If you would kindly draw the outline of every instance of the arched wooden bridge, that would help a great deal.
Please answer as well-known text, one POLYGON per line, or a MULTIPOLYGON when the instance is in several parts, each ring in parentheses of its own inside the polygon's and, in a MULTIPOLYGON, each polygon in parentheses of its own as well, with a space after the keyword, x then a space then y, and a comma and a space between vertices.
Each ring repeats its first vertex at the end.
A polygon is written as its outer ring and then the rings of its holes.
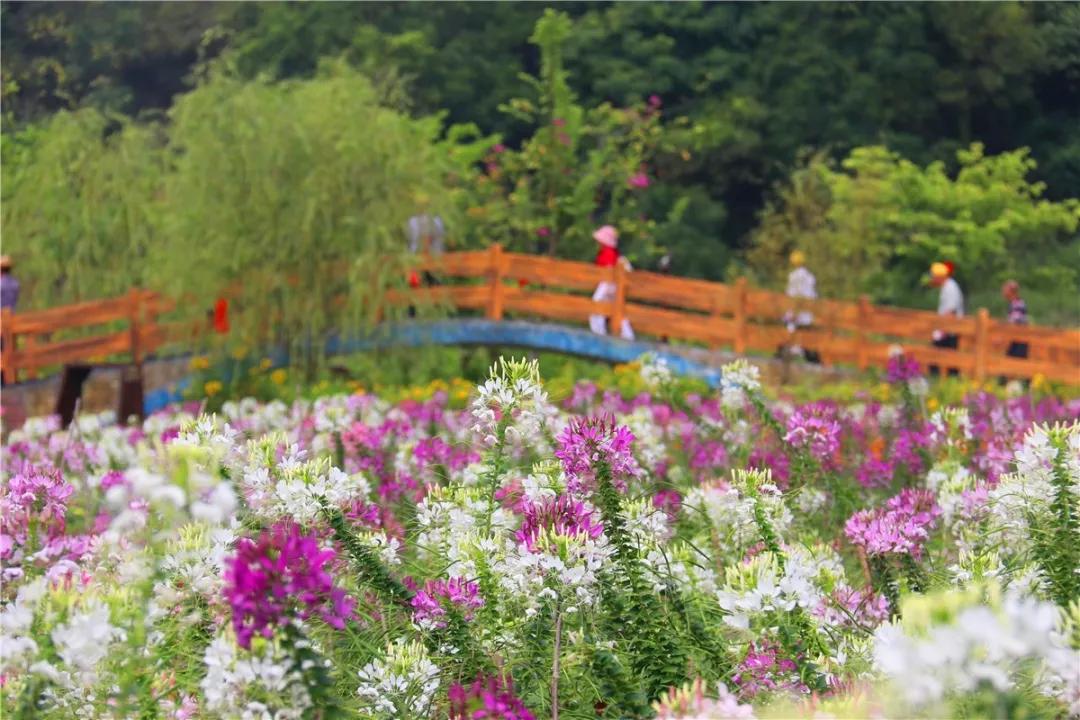
MULTIPOLYGON (((823 363, 861 369, 883 366, 896 346, 922 363, 952 368, 978 381, 997 376, 1028 378, 1039 376, 1080 385, 1080 330, 1011 325, 992 319, 985 308, 966 318, 945 318, 930 312, 870 305, 866 297, 857 302, 818 300, 798 306, 813 313, 814 325, 790 335, 779 319, 794 308, 790 299, 780 293, 749 287, 744 280, 726 284, 616 268, 598 268, 591 264, 505 252, 495 244, 489 250, 451 253, 417 263, 440 279, 440 286, 389 293, 388 302, 407 305, 436 304, 466 317, 451 321, 387 326, 364 338, 329 339, 328 351, 335 352, 387 344, 490 344, 566 352, 604 360, 625 361, 647 351, 664 354, 673 370, 710 378, 716 369, 694 348, 725 349, 735 354, 774 353, 779 346, 795 344, 818 351, 823 363), (629 318, 640 338, 668 337, 673 345, 625 341, 592 334, 582 328, 591 314, 606 315, 610 327, 619 327, 623 318, 629 318), (936 349, 929 342, 934 329, 959 335, 959 350, 936 349), (616 298, 610 303, 594 303, 589 294, 602 279, 616 284, 616 298), (1006 357, 1006 348, 1013 342, 1026 342, 1031 350, 1028 359, 1006 357)), ((3 311, 0 326, 3 344, 0 362, 6 383, 105 357, 126 357, 135 365, 169 345, 180 348, 192 338, 192 325, 163 321, 172 304, 155 293, 135 288, 126 296, 28 312, 3 311), (96 334, 85 334, 88 325, 104 328, 96 334)))

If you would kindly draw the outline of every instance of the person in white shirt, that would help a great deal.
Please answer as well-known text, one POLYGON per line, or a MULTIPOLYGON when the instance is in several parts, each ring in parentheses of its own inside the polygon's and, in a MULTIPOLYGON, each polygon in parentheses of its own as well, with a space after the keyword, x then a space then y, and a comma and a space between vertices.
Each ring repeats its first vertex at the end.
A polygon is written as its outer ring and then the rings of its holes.
MULTIPOLYGON (((958 317, 964 316, 964 299, 962 291, 954 276, 955 266, 950 262, 936 262, 931 265, 930 272, 930 285, 940 288, 938 311, 939 316, 958 317)), ((959 348, 959 336, 936 328, 931 336, 935 347, 955 350, 959 348)), ((928 368, 930 376, 938 376, 940 372, 940 367, 932 363, 928 368)), ((949 376, 958 376, 959 372, 956 368, 951 368, 947 370, 949 376)))
MULTIPOLYGON (((788 277, 786 293, 788 297, 798 300, 813 300, 817 298, 816 291, 816 279, 812 272, 805 267, 805 256, 802 251, 796 250, 790 254, 790 262, 793 268, 788 277)), ((790 312, 784 317, 789 331, 793 331, 798 327, 809 327, 813 321, 813 314, 803 307, 796 312, 790 312)))
MULTIPOLYGON (((788 277, 786 295, 794 300, 794 308, 784 314, 784 321, 789 333, 794 333, 797 329, 810 327, 813 322, 813 314, 807 307, 807 301, 812 301, 817 298, 816 289, 816 279, 812 272, 807 268, 805 254, 799 250, 794 250, 789 258, 792 269, 788 277)), ((790 353, 802 357, 811 362, 818 362, 819 357, 816 351, 800 347, 796 345, 788 349, 790 353)))

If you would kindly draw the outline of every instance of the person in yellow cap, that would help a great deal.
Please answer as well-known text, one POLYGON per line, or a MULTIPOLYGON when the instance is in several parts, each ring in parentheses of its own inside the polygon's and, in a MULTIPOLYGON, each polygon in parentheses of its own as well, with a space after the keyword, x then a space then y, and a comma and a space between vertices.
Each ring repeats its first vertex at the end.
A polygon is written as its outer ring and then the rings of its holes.
MULTIPOLYGON (((930 282, 931 286, 940 288, 938 310, 939 316, 954 317, 962 317, 964 313, 964 295, 954 276, 956 267, 950 262, 933 262, 930 268, 930 282)), ((957 334, 935 329, 932 335, 933 345, 939 348, 955 350, 959 348, 959 338, 957 334)), ((932 364, 928 366, 928 371, 931 376, 936 376, 940 375, 940 368, 936 365, 932 364)), ((957 368, 951 368, 947 371, 949 376, 955 376, 959 374, 957 368)))
MULTIPOLYGON (((805 254, 800 250, 794 250, 789 257, 790 264, 792 268, 788 276, 786 292, 787 296, 793 299, 795 308, 785 313, 784 321, 789 333, 794 333, 797 329, 810 327, 813 322, 813 314, 807 307, 807 301, 812 301, 817 298, 816 289, 816 279, 812 272, 807 268, 805 254)), ((793 354, 804 357, 811 362, 817 362, 818 354, 814 351, 802 348, 796 345, 789 349, 793 354)))

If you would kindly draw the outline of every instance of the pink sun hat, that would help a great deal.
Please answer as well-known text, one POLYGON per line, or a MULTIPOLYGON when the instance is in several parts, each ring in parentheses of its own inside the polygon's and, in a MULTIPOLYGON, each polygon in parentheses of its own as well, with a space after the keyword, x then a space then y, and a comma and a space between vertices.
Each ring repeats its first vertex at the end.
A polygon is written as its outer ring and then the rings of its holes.
POLYGON ((595 240, 602 245, 613 248, 616 248, 618 244, 618 232, 614 226, 610 225, 603 225, 592 234, 595 240))

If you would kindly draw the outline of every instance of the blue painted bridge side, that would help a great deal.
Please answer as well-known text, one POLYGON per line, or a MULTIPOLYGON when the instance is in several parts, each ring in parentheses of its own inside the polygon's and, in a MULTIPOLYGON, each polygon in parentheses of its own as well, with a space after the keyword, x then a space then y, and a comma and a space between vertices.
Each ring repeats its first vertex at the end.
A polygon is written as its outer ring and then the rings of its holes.
MULTIPOLYGON (((334 355, 399 347, 417 347, 433 345, 516 347, 571 355, 612 363, 632 362, 647 352, 665 361, 674 374, 701 378, 712 388, 719 387, 721 374, 717 368, 683 356, 671 346, 637 341, 628 341, 606 335, 598 335, 587 330, 556 325, 521 321, 499 321, 466 318, 435 321, 414 321, 382 325, 370 333, 358 336, 330 336, 326 342, 326 355, 334 355)), ((147 394, 145 400, 146 413, 150 413, 180 399, 180 393, 190 381, 179 382, 175 391, 160 389, 147 394)), ((272 356, 285 362, 285 354, 277 350, 272 356)))

